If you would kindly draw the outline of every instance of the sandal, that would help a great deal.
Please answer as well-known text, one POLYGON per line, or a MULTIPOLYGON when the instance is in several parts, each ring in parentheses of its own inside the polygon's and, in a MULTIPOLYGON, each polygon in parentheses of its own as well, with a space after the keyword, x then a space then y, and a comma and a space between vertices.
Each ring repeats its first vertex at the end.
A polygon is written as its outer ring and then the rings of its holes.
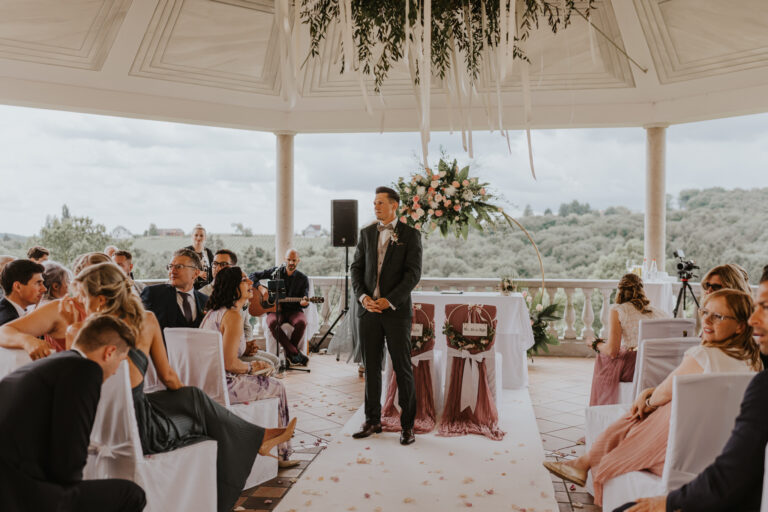
POLYGON ((542 463, 548 471, 554 475, 569 481, 583 488, 586 484, 587 472, 583 471, 561 462, 554 462, 546 461, 542 463))
POLYGON ((294 417, 285 429, 284 432, 277 436, 265 441, 263 441, 258 451, 259 455, 272 457, 279 460, 277 455, 273 455, 270 451, 276 446, 290 440, 293 435, 295 428, 297 419, 294 417))

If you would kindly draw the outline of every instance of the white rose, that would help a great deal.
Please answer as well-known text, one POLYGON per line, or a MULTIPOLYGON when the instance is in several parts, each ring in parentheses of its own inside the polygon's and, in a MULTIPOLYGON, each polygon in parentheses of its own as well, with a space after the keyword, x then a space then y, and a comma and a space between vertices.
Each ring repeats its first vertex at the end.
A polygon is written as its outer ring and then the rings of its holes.
POLYGON ((429 205, 431 209, 435 209, 439 206, 437 202, 432 201, 432 202, 429 203, 429 205))
POLYGON ((539 312, 543 311, 544 308, 542 304, 538 304, 535 309, 536 309, 537 312, 539 312))
POLYGON ((427 189, 423 186, 418 186, 416 190, 417 195, 422 196, 425 194, 426 190, 427 189))
POLYGON ((418 208, 416 211, 416 212, 419 218, 420 217, 424 216, 425 211, 421 208, 418 208))
POLYGON ((444 188, 444 192, 445 196, 450 197, 451 197, 456 194, 456 189, 451 186, 444 188))
POLYGON ((470 190, 465 190, 462 195, 462 198, 466 201, 470 201, 473 199, 474 195, 470 190))
POLYGON ((439 183, 437 180, 435 180, 430 183, 430 185, 431 187, 436 188, 438 187, 439 183))
POLYGON ((436 200, 434 201, 441 202, 443 199, 443 195, 439 193, 437 193, 434 198, 436 200))
POLYGON ((411 192, 411 188, 408 186, 406 186, 405 185, 404 190, 406 193, 410 193, 411 192))

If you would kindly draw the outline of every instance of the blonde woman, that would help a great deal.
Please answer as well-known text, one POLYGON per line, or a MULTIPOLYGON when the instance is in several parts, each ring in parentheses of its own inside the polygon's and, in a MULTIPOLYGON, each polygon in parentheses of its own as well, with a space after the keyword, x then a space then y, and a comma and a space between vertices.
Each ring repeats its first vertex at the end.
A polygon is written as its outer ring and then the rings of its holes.
POLYGON ((599 405, 614 404, 618 402, 619 382, 631 382, 633 378, 637 352, 640 320, 669 317, 666 313, 651 306, 645 294, 641 278, 635 274, 627 273, 619 280, 615 303, 610 310, 609 335, 606 341, 587 342, 597 353, 590 395, 590 406, 599 405))
POLYGON ((751 295, 751 289, 748 282, 748 274, 746 270, 737 264, 724 264, 713 268, 702 278, 701 282, 702 292, 706 295, 718 290, 728 288, 739 290, 751 295))
MULTIPOLYGON (((131 283, 122 270, 112 263, 103 263, 86 268, 75 279, 78 295, 88 315, 99 314, 112 315, 125 321, 136 333, 136 349, 129 351, 130 374, 134 405, 143 451, 147 454, 169 451, 202 438, 211 438, 218 442, 217 455, 218 506, 220 512, 231 511, 252 468, 256 454, 269 455, 269 450, 291 438, 295 424, 295 420, 285 428, 264 429, 239 418, 212 400, 201 389, 183 386, 176 373, 169 365, 158 322, 152 313, 145 311, 140 300, 132 291, 131 283), (143 380, 150 356, 154 362, 159 378, 169 389, 144 395, 143 380)), ((68 339, 75 334, 81 324, 77 323, 69 329, 68 339)))
POLYGON ((192 245, 184 248, 192 250, 198 255, 202 264, 202 271, 200 275, 196 280, 193 287, 197 290, 209 284, 212 280, 212 264, 214 256, 211 250, 204 246, 208 235, 204 227, 198 223, 192 230, 192 245))
POLYGON ((752 337, 754 329, 747 323, 753 310, 753 303, 750 295, 734 289, 724 289, 705 296, 700 311, 703 326, 700 345, 687 350, 680 365, 657 387, 643 390, 633 404, 629 414, 611 425, 599 436, 590 450, 575 460, 564 462, 545 462, 544 466, 555 475, 583 486, 587 477, 588 471, 592 471, 595 493, 595 504, 600 506, 602 502, 602 488, 606 481, 620 475, 634 471, 647 470, 661 477, 665 460, 670 417, 673 381, 675 376, 690 374, 727 373, 751 373, 763 369, 758 346, 752 337))

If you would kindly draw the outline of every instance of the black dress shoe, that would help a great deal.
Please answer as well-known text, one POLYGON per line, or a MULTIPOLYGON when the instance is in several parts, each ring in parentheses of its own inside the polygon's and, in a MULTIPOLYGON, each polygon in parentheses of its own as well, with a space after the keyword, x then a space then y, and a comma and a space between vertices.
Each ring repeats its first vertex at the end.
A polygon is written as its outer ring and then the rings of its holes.
POLYGON ((352 435, 353 438, 358 439, 366 438, 375 433, 382 433, 382 428, 381 423, 372 424, 367 422, 365 422, 360 430, 352 435))
POLYGON ((415 442, 415 435, 412 427, 401 431, 400 440, 400 445, 407 445, 411 444, 415 442))

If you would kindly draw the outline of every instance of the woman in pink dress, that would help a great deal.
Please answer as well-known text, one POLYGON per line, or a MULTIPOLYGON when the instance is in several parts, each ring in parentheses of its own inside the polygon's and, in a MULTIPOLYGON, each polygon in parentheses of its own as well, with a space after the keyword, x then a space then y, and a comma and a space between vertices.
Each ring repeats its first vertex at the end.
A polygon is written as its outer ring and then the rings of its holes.
POLYGON ((618 403, 619 382, 633 382, 638 342, 639 324, 640 320, 647 319, 666 318, 668 314, 651 306, 644 292, 642 280, 637 275, 629 273, 623 276, 619 282, 615 302, 610 311, 609 335, 607 341, 586 342, 597 352, 590 395, 590 406, 613 404, 618 403))
POLYGON ((632 406, 628 415, 609 426, 598 438, 588 452, 575 460, 564 462, 545 462, 544 466, 555 475, 583 486, 586 480, 588 471, 592 471, 595 493, 595 504, 602 505, 602 490, 605 482, 617 476, 635 471, 646 470, 660 476, 665 462, 670 417, 673 380, 676 375, 718 373, 748 373, 763 369, 758 346, 752 336, 752 327, 747 323, 753 309, 751 296, 738 290, 724 289, 705 296, 700 311, 702 322, 702 344, 686 351, 682 363, 657 387, 642 391, 632 406))

